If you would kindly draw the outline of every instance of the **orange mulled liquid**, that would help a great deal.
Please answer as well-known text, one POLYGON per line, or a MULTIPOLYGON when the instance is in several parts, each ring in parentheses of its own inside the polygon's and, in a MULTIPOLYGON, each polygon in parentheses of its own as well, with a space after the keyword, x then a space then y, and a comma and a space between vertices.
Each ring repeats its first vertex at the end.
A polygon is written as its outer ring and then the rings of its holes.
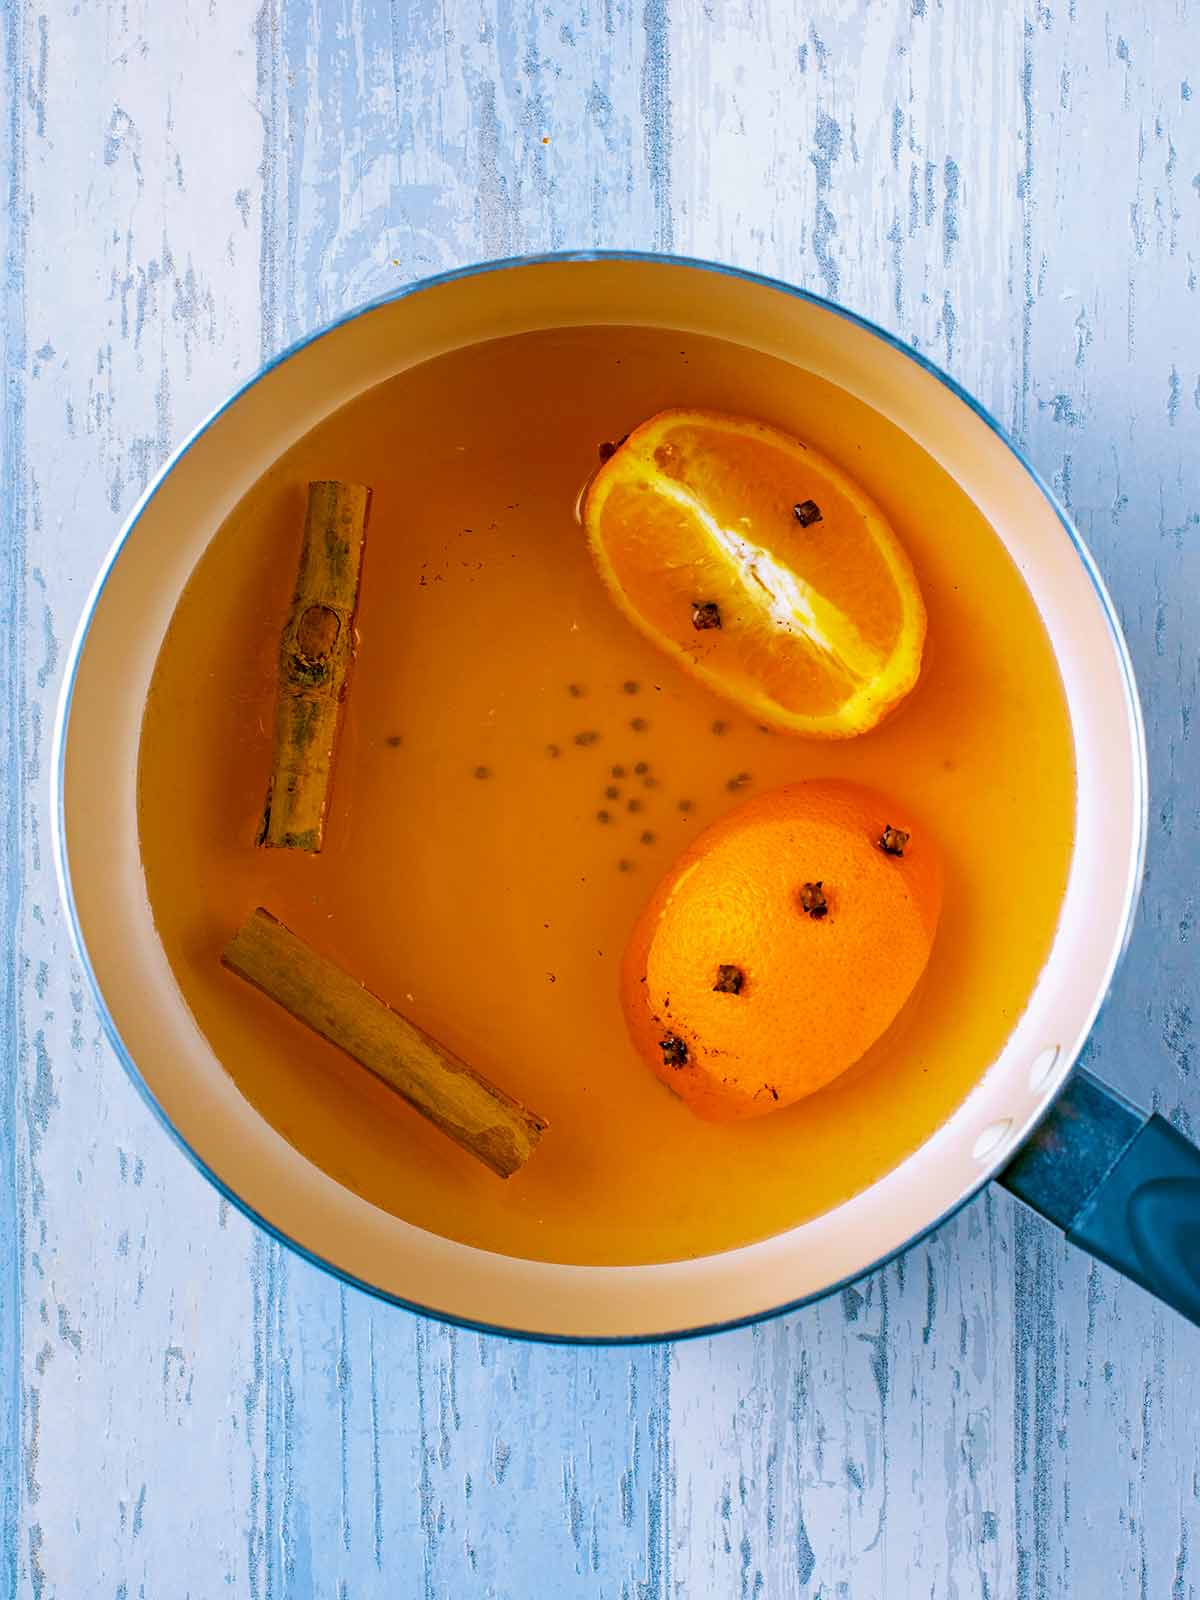
POLYGON ((751 1242, 830 1209, 893 1167, 945 1119, 994 1058, 1025 1005, 1052 939, 1074 839, 1074 754, 1061 682, 1034 602, 992 530, 944 473, 902 433, 838 389, 780 361, 715 341, 645 329, 584 328, 517 337, 444 356, 370 391, 304 437, 256 484, 215 536, 183 595, 160 655, 145 714, 140 757, 140 831, 147 886, 163 945, 194 1017, 243 1093, 308 1159, 373 1203, 431 1231, 504 1253, 565 1262, 634 1264, 692 1256, 751 1242), (602 444, 670 406, 708 408, 767 420, 811 443, 859 480, 885 511, 912 560, 929 614, 925 666, 916 690, 879 729, 833 744, 764 731, 663 655, 620 615, 593 568, 573 509, 602 444), (647 896, 694 834, 743 797, 813 776, 851 779, 895 796, 936 838, 945 862, 944 908, 928 971, 896 1023, 844 1077, 788 1109, 750 1122, 700 1121, 646 1069, 625 1032, 619 993, 620 957, 647 896), (257 903, 552 1123, 525 1169, 502 1183, 356 1065, 219 966, 220 948, 257 903), (253 847, 270 764, 277 647, 295 576, 307 481, 335 477, 374 486, 358 618, 360 636, 321 855, 253 847))

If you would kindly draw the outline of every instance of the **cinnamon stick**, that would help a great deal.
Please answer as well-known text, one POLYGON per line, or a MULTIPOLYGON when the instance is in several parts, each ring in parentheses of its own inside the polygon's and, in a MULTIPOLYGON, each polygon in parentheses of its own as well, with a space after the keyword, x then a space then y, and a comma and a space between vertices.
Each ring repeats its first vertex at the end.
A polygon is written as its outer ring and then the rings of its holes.
POLYGON ((367 486, 335 481, 310 482, 297 579, 280 646, 271 779, 257 839, 259 845, 316 852, 321 849, 341 711, 355 648, 354 623, 371 491, 367 486))
POLYGON ((503 1091, 383 1002, 342 969, 317 953, 262 907, 258 907, 222 952, 221 964, 256 987, 294 1016, 373 1073, 455 1142, 504 1179, 516 1172, 532 1153, 548 1123, 503 1091))

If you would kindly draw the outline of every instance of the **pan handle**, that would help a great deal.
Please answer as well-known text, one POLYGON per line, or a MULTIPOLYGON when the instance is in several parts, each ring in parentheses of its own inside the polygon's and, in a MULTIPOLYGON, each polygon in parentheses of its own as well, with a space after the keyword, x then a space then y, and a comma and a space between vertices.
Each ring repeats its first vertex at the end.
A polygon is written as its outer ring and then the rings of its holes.
POLYGON ((1039 1128, 997 1178, 1004 1187, 1064 1231, 1066 1237, 1150 1291, 1195 1324, 1200 1325, 1200 1150, 1157 1113, 1147 1116, 1087 1072, 1077 1070, 1039 1128))

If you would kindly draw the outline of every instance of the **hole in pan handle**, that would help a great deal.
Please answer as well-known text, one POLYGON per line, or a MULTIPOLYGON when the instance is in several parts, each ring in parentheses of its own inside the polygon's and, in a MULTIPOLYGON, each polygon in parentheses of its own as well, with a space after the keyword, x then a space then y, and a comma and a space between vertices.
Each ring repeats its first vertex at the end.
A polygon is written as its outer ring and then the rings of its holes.
POLYGON ((1087 1072, 1075 1073, 1037 1131, 998 1177, 1004 1187, 1064 1231, 1066 1237, 1139 1284, 1200 1326, 1200 1151, 1159 1114, 1147 1116, 1087 1072))

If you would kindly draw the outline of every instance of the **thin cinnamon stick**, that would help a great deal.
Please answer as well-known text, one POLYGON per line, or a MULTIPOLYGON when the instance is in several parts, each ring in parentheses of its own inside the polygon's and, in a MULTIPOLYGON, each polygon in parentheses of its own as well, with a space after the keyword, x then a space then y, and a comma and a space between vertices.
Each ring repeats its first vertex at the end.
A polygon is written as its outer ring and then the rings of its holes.
POLYGON ((271 776, 257 844, 313 852, 321 850, 341 712, 354 652, 354 623, 371 491, 367 486, 335 481, 310 482, 295 592, 281 638, 271 776))
POLYGON ((548 1123, 503 1091, 383 1002, 342 969, 318 954, 261 906, 247 920, 222 953, 222 964, 269 996, 272 1000, 373 1073, 442 1131, 502 1178, 510 1177, 530 1157, 548 1123))

